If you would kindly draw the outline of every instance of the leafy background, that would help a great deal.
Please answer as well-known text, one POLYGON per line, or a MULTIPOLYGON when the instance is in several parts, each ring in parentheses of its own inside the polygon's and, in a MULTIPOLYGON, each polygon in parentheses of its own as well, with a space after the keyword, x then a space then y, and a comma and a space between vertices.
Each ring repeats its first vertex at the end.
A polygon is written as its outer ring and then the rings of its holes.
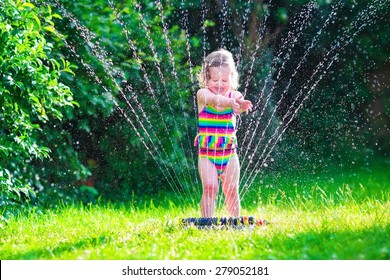
MULTIPOLYGON (((291 123, 269 159, 257 174, 272 174, 276 178, 297 172, 315 175, 326 172, 338 172, 344 169, 368 168, 374 162, 388 163, 389 141, 389 22, 386 16, 386 7, 380 7, 381 1, 337 1, 199 1, 143 1, 141 5, 135 1, 34 1, 20 1, 4 0, 0 8, 0 104, 0 202, 2 215, 7 215, 21 207, 32 205, 53 206, 59 200, 69 203, 74 201, 120 200, 173 192, 192 194, 193 188, 198 188, 192 140, 196 132, 194 97, 197 87, 195 75, 205 54, 222 46, 232 51, 239 62, 241 89, 250 100, 257 101, 266 80, 270 86, 276 81, 274 88, 266 87, 271 96, 269 103, 261 99, 257 110, 243 119, 240 128, 241 138, 266 108, 264 117, 271 117, 271 127, 278 127, 287 108, 327 52, 346 31, 359 27, 349 25, 359 19, 359 13, 371 5, 377 13, 346 47, 338 50, 339 56, 291 123), (287 96, 274 114, 275 108, 297 64, 301 61, 313 38, 335 7, 339 7, 337 17, 323 30, 302 69, 292 82, 287 96), (288 57, 284 56, 290 50, 285 42, 290 33, 300 37, 288 57), (155 145, 161 153, 147 150, 155 145), (307 25, 302 25, 307 14, 310 18, 307 25), (148 117, 138 121, 145 111, 148 117), (278 79, 278 72, 284 66, 284 70, 278 79)), ((261 148, 252 159, 261 160, 261 148)), ((273 132, 267 132, 263 138, 268 139, 273 132)), ((250 161, 243 161, 243 169, 250 161)))

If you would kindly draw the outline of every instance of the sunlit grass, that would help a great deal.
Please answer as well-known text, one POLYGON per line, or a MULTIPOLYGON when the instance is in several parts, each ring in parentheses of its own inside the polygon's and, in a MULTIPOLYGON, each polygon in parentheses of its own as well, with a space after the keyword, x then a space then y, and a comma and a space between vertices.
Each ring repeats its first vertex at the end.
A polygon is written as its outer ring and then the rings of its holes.
POLYGON ((266 226, 240 229, 215 229, 201 230, 191 227, 183 228, 180 223, 181 218, 200 216, 197 206, 190 203, 183 206, 164 200, 139 203, 59 206, 56 210, 37 210, 11 218, 2 224, 0 240, 0 259, 7 259, 390 259, 390 195, 388 175, 381 171, 371 175, 366 174, 349 179, 328 181, 320 180, 314 184, 300 185, 288 179, 277 186, 265 187, 265 183, 259 183, 259 188, 251 190, 243 206, 243 215, 249 215, 268 220, 270 224, 266 226))

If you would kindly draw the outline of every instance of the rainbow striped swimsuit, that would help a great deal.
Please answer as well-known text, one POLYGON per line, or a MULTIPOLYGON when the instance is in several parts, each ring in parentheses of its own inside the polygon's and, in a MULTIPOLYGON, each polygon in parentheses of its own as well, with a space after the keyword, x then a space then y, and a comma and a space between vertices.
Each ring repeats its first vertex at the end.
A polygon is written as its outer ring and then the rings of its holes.
POLYGON ((235 134, 235 122, 233 109, 229 107, 221 111, 216 109, 213 105, 208 105, 198 114, 198 134, 195 139, 194 146, 198 146, 198 154, 199 158, 207 158, 215 165, 219 178, 231 158, 235 155, 235 149, 237 146, 237 142, 235 134))

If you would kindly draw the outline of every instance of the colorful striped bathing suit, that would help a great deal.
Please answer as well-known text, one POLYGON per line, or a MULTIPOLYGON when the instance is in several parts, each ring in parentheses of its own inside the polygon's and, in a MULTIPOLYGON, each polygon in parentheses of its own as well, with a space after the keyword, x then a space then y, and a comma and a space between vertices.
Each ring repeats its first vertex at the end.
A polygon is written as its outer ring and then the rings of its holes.
POLYGON ((226 108, 222 111, 218 110, 212 105, 208 105, 198 114, 198 134, 195 139, 194 145, 199 147, 198 154, 199 158, 207 158, 215 165, 219 178, 231 158, 236 154, 235 149, 237 146, 237 142, 235 134, 235 116, 231 107, 226 108))

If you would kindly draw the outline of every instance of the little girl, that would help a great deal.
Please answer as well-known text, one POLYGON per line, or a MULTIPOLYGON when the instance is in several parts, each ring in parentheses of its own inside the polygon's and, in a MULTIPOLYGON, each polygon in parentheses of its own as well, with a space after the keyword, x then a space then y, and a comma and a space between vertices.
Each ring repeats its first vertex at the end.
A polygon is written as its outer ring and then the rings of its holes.
POLYGON ((199 78, 200 88, 197 93, 198 117, 198 134, 195 139, 195 146, 198 146, 198 167, 202 183, 203 193, 200 204, 203 217, 213 217, 215 208, 215 202, 219 187, 218 178, 222 183, 222 189, 225 196, 226 207, 229 213, 232 217, 238 217, 240 214, 240 203, 238 191, 238 187, 240 174, 240 169, 238 157, 236 153, 237 144, 236 135, 236 115, 245 112, 252 111, 253 105, 249 100, 245 100, 240 92, 236 91, 238 84, 238 75, 232 55, 229 51, 221 49, 210 54, 206 57, 199 78))

